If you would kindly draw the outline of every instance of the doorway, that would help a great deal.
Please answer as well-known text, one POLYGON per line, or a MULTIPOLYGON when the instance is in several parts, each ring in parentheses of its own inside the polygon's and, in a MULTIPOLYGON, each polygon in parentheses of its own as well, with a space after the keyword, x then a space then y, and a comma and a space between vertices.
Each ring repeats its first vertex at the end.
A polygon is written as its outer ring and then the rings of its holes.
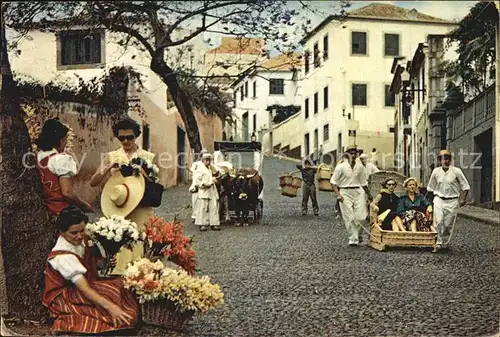
POLYGON ((177 183, 181 183, 186 180, 185 179, 186 156, 185 145, 185 140, 186 134, 184 130, 178 126, 177 129, 177 183))
POLYGON ((493 138, 492 127, 484 132, 475 137, 476 147, 479 151, 481 153, 481 157, 479 163, 480 167, 480 187, 479 196, 480 204, 488 203, 492 201, 492 188, 493 184, 492 180, 493 174, 493 150, 492 146, 493 142, 493 138))

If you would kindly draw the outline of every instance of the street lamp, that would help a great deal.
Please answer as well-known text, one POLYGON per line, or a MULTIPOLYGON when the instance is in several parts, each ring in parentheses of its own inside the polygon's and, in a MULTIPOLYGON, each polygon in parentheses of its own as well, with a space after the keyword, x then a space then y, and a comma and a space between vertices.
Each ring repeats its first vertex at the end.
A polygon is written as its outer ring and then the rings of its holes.
POLYGON ((251 141, 254 142, 256 141, 256 137, 255 132, 254 130, 253 133, 251 135, 251 141))
POLYGON ((345 117, 347 116, 348 119, 351 119, 351 115, 349 112, 346 116, 345 112, 346 108, 345 104, 342 104, 342 116, 345 117))

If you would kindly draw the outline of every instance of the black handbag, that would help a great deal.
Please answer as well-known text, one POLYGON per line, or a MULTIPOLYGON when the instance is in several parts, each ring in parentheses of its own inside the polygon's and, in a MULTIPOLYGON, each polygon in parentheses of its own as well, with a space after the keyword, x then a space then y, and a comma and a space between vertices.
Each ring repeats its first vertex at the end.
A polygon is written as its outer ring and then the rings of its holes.
POLYGON ((145 190, 144 195, 139 205, 145 206, 152 207, 160 207, 164 190, 164 186, 161 184, 153 182, 148 179, 145 179, 146 184, 145 185, 145 190))

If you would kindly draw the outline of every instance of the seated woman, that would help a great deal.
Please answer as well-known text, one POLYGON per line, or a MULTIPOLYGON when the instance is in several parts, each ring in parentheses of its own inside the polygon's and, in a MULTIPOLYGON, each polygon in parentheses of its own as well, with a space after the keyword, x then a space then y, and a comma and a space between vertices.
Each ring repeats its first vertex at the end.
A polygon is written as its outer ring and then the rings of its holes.
POLYGON ((374 224, 381 224, 381 228, 384 230, 401 231, 405 231, 401 218, 398 217, 397 209, 399 201, 399 197, 394 192, 397 184, 395 180, 391 178, 384 180, 381 184, 383 188, 375 198, 371 204, 371 209, 376 215, 374 218, 374 224))
POLYGON ((97 276, 98 248, 92 249, 84 245, 84 231, 88 218, 76 206, 68 206, 59 215, 56 222, 56 226, 60 234, 56 244, 49 255, 45 271, 45 287, 43 295, 43 304, 47 307, 54 322, 52 327, 53 331, 92 334, 97 334, 112 331, 130 329, 138 322, 138 304, 132 293, 125 289, 120 278, 113 279, 99 280, 97 276))
POLYGON ((421 194, 417 193, 417 181, 413 178, 409 178, 404 181, 404 186, 407 190, 407 194, 399 199, 398 213, 401 218, 406 229, 413 232, 420 231, 430 231, 430 227, 432 224, 432 205, 421 194))
POLYGON ((66 207, 70 205, 75 205, 86 212, 93 212, 92 206, 87 202, 83 200, 74 192, 73 185, 73 178, 77 173, 77 166, 75 160, 71 155, 64 153, 69 129, 57 119, 49 119, 44 124, 41 132, 38 138, 35 142, 39 150, 36 155, 36 165, 43 184, 43 199, 46 206, 51 215, 55 217, 66 207))

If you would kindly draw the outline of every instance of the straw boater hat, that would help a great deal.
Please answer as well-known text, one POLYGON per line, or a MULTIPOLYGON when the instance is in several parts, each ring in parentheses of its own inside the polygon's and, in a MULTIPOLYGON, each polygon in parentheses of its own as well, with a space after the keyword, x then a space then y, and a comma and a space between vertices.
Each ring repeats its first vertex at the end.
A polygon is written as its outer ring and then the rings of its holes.
POLYGON ((451 154, 448 150, 444 149, 440 151, 438 157, 446 156, 450 156, 451 158, 451 154))
POLYGON ((133 175, 124 178, 120 171, 116 171, 109 179, 104 187, 101 197, 101 206, 103 214, 107 216, 117 215, 126 217, 128 215, 138 206, 143 197, 145 189, 145 180, 142 174, 137 176, 133 175))

